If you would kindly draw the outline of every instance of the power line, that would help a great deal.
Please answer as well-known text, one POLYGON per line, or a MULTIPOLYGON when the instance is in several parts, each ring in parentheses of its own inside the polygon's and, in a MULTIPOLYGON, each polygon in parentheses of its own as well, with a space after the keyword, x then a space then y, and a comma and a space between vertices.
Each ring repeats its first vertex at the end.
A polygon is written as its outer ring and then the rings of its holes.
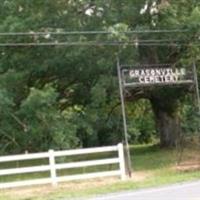
POLYGON ((28 47, 47 46, 120 46, 124 45, 131 46, 169 46, 200 46, 200 43, 196 43, 191 44, 178 42, 168 43, 170 42, 160 42, 162 43, 156 42, 146 42, 136 43, 135 41, 133 42, 117 42, 119 41, 105 42, 88 41, 86 42, 53 42, 35 43, 0 43, 0 47, 28 47))
MULTIPOLYGON (((155 39, 150 39, 146 40, 134 39, 136 40, 131 40, 127 42, 113 41, 97 41, 71 42, 63 42, 59 41, 53 42, 10 42, 0 43, 0 47, 15 47, 36 46, 117 46, 121 45, 138 46, 167 46, 174 45, 172 46, 179 45, 189 45, 187 44, 183 44, 184 40, 155 39)), ((31 31, 29 32, 0 32, 0 36, 43 36, 50 35, 45 39, 49 40, 51 35, 59 36, 59 35, 63 36, 68 35, 93 35, 102 34, 104 35, 113 34, 116 32, 109 31, 70 31, 50 32, 46 31, 42 32, 37 32, 31 31)), ((155 33, 178 33, 189 32, 189 29, 176 29, 172 30, 139 30, 125 31, 117 32, 119 34, 136 34, 155 33)))
MULTIPOLYGON (((1 31, 0 36, 26 36, 43 35, 79 35, 96 35, 101 34, 106 35, 113 34, 116 32, 112 31, 67 31, 53 32, 49 31, 39 32, 30 31, 28 32, 2 32, 1 31)), ((122 34, 134 34, 141 33, 139 34, 152 33, 179 33, 188 32, 191 30, 187 29, 176 29, 172 30, 173 29, 169 30, 141 30, 123 31, 118 32, 116 33, 122 34)))
MULTIPOLYGON (((108 40, 106 41, 94 40, 77 41, 73 42, 73 41, 64 42, 58 41, 50 42, 46 41, 48 42, 38 42, 40 41, 36 42, 5 42, 0 44, 28 44, 26 43, 31 44, 47 44, 52 43, 56 44, 61 43, 67 44, 67 43, 71 44, 70 43, 74 44, 79 43, 83 44, 90 43, 88 44, 93 43, 136 43, 134 44, 139 43, 157 43, 168 42, 172 42, 176 43, 185 42, 184 40, 170 39, 131 39, 128 41, 118 41, 108 40)), ((198 41, 200 41, 199 39, 198 41)))

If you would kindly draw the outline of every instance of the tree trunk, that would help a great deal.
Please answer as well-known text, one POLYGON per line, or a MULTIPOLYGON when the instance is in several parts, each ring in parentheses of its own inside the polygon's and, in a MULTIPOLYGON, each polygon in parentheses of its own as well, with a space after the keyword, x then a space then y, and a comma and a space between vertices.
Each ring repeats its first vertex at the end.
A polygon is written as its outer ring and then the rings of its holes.
POLYGON ((180 135, 180 120, 177 111, 177 107, 173 105, 169 105, 169 102, 166 102, 162 101, 162 106, 160 106, 160 103, 152 101, 151 100, 153 111, 154 111, 156 127, 158 133, 160 137, 160 143, 161 147, 165 148, 174 147, 176 146, 178 139, 180 135), (165 107, 165 103, 167 104, 165 107), (168 108, 170 107, 171 109, 168 108))

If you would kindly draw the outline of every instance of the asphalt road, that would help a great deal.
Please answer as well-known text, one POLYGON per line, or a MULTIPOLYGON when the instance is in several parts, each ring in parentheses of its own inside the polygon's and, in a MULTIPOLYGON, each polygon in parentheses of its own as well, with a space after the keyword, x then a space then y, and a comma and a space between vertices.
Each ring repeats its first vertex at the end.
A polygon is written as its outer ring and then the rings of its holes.
POLYGON ((178 184, 170 186, 162 187, 163 188, 149 189, 141 190, 130 192, 125 192, 116 194, 108 195, 103 197, 99 197, 90 199, 91 200, 200 200, 200 181, 196 182, 194 182, 178 184))

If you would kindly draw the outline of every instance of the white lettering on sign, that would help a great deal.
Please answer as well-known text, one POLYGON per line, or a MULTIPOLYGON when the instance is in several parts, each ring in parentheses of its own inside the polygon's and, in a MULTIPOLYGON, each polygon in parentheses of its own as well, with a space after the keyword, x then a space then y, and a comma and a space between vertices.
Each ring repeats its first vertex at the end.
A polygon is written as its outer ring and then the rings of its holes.
POLYGON ((140 84, 141 83, 173 83, 177 82, 183 78, 186 74, 186 72, 185 68, 179 68, 181 69, 175 68, 176 69, 168 68, 157 68, 155 69, 134 69, 129 71, 129 75, 131 79, 137 78, 140 84))

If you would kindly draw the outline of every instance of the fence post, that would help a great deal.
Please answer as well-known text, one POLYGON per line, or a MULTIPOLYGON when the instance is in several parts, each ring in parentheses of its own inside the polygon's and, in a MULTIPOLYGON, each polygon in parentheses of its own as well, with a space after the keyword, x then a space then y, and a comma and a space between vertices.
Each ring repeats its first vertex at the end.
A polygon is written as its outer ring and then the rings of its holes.
POLYGON ((119 162, 121 174, 121 179, 124 180, 126 179, 126 175, 125 164, 124 151, 123 144, 121 143, 119 144, 118 145, 118 150, 119 162))
POLYGON ((55 161, 54 150, 49 150, 49 159, 50 169, 50 173, 52 181, 52 185, 55 186, 57 186, 57 179, 56 172, 55 161))

